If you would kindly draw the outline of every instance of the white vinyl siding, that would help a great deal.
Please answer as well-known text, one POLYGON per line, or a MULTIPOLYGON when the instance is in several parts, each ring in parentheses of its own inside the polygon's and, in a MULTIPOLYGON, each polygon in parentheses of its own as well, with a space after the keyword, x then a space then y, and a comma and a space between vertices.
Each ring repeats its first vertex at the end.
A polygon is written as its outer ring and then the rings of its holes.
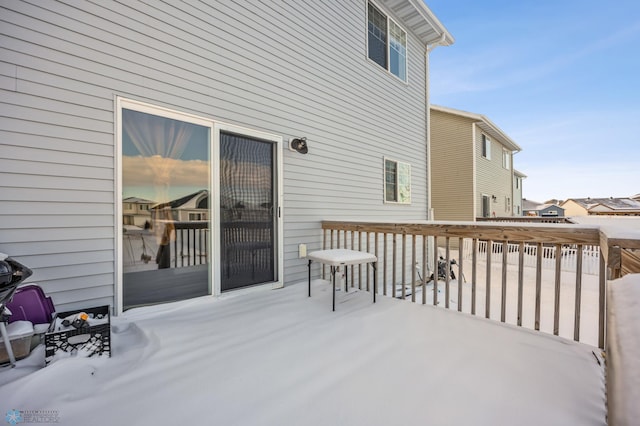
POLYGON ((297 256, 298 243, 306 243, 311 250, 321 247, 321 219, 418 220, 427 218, 425 99, 425 46, 414 33, 406 32, 407 66, 406 84, 401 84, 365 59, 367 1, 325 3, 310 0, 291 2, 29 2, 17 0, 1 3, 0 102, 3 117, 0 132, 0 248, 34 270, 33 281, 40 283, 60 310, 114 303, 116 220, 114 209, 116 187, 114 119, 116 95, 289 138, 307 136, 309 155, 284 151, 284 283, 304 280, 307 264, 297 256), (412 205, 385 204, 381 198, 380 157, 412 158, 412 205))

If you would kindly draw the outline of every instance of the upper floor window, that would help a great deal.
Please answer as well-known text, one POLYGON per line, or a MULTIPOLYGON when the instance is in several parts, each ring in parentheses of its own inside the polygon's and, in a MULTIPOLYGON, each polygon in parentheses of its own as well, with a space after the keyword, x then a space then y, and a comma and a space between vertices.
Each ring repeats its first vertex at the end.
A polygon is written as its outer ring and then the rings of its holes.
POLYGON ((511 153, 507 150, 503 150, 503 168, 507 169, 508 170, 510 169, 511 157, 511 153))
POLYGON ((515 181, 516 187, 516 189, 519 189, 520 187, 520 179, 518 176, 515 181))
POLYGON ((487 136, 483 134, 482 137, 482 156, 488 159, 491 159, 491 141, 487 136))
POLYGON ((405 31, 391 19, 383 13, 374 5, 368 1, 368 57, 400 79, 406 82, 407 78, 407 36, 405 31))
POLYGON ((408 204, 411 204, 411 170, 409 164, 387 159, 384 160, 385 168, 385 175, 384 198, 385 202, 408 204))

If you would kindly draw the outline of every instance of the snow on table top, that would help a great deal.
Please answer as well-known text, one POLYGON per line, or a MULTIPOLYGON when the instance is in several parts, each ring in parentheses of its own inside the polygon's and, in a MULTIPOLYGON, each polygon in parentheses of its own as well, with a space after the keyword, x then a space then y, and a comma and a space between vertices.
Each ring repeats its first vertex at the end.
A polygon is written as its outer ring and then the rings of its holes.
MULTIPOLYGON (((326 281, 314 280, 314 298, 306 297, 306 282, 277 290, 261 289, 238 297, 204 298, 129 311, 112 321, 112 358, 67 358, 8 383, 2 376, 16 373, 0 372, 0 410, 57 410, 61 425, 214 425, 463 425, 605 425, 604 367, 597 362, 592 347, 440 308, 383 297, 374 306, 368 293, 355 291, 339 295, 340 309, 334 313, 325 309, 332 293, 326 281)), ((18 362, 18 372, 30 358, 18 362)))
POLYGON ((338 265, 351 265, 363 263, 376 262, 377 258, 375 255, 365 252, 346 249, 330 249, 324 250, 310 252, 306 258, 329 265, 337 266, 338 265))

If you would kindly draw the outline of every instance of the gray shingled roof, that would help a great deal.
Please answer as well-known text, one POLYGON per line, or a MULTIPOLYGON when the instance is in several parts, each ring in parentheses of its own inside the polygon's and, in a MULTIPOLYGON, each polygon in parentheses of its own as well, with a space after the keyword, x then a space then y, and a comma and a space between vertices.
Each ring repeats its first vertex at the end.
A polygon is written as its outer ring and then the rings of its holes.
POLYGON ((572 200, 587 209, 590 209, 599 204, 600 204, 613 210, 636 210, 640 211, 640 202, 630 198, 615 198, 611 197, 609 198, 572 198, 572 200))

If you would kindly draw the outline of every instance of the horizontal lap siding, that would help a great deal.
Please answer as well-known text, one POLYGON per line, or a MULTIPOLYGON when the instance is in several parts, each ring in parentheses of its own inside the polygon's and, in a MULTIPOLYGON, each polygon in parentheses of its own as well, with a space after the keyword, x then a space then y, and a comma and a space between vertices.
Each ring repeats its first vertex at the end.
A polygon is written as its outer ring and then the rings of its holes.
POLYGON ((424 98, 424 46, 409 33, 409 84, 400 81, 366 58, 366 2, 263 2, 259 1, 107 2, 2 1, 0 20, 0 199, 5 207, 0 212, 0 250, 14 254, 36 270, 34 277, 65 308, 107 301, 113 304, 115 244, 114 218, 115 184, 114 96, 119 96, 283 136, 309 138, 308 156, 284 150, 285 283, 305 278, 305 263, 297 258, 297 244, 307 242, 312 250, 321 246, 320 220, 349 218, 413 220, 426 218, 426 148, 424 98), (383 156, 412 164, 412 204, 408 206, 383 204, 383 156))
POLYGON ((477 188, 476 201, 478 208, 477 215, 480 216, 482 212, 482 195, 495 196, 496 200, 490 202, 490 211, 492 215, 495 212, 496 217, 512 216, 512 210, 506 211, 506 202, 505 197, 511 198, 511 210, 513 207, 513 192, 512 170, 503 168, 503 145, 493 137, 489 137, 491 140, 491 158, 489 159, 482 157, 482 131, 476 128, 477 188))
POLYGON ((430 164, 432 179, 432 204, 435 220, 460 220, 467 221, 474 220, 473 209, 474 196, 473 189, 473 147, 472 120, 452 114, 431 110, 431 160, 430 164))

